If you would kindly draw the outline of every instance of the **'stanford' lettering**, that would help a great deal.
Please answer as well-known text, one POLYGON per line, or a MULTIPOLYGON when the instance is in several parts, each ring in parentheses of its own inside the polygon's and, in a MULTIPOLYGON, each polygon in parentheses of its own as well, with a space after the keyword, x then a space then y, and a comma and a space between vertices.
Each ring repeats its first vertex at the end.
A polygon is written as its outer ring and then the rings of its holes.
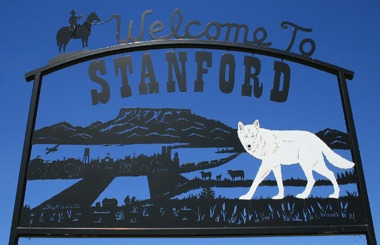
MULTIPOLYGON (((219 73, 219 91, 225 94, 229 94, 238 89, 241 96, 261 98, 264 90, 264 84, 260 81, 261 61, 257 58, 250 56, 244 56, 244 81, 236 81, 236 63, 234 54, 227 53, 222 56, 218 64, 214 64, 212 52, 200 51, 195 52, 195 59, 189 62, 195 62, 195 75, 196 81, 188 81, 187 78, 188 71, 187 66, 188 59, 187 52, 181 51, 177 53, 169 50, 166 54, 166 60, 168 69, 166 78, 161 76, 157 81, 152 59, 150 53, 145 53, 142 55, 141 66, 139 81, 133 80, 129 75, 133 74, 133 62, 131 56, 127 56, 119 57, 114 59, 114 69, 115 75, 121 78, 120 97, 127 98, 137 94, 140 95, 155 94, 165 92, 169 93, 194 91, 195 92, 205 92, 205 83, 211 79, 206 77, 209 70, 218 65, 219 73), (138 86, 131 87, 131 83, 137 85, 138 82, 138 86)), ((111 97, 110 83, 103 77, 107 72, 105 60, 95 60, 90 65, 88 70, 91 81, 97 84, 97 88, 91 90, 92 105, 107 104, 111 97)), ((284 102, 287 100, 290 86, 290 68, 285 62, 274 61, 273 68, 274 72, 272 88, 268 87, 265 91, 270 91, 270 100, 276 102, 284 102)))

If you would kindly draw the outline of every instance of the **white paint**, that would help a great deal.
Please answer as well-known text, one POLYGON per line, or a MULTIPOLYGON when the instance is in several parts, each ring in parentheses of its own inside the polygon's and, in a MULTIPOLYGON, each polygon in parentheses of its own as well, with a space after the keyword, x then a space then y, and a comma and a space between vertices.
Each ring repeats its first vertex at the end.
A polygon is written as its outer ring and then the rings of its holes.
POLYGON ((310 194, 315 182, 312 172, 312 170, 328 178, 332 183, 335 191, 328 197, 333 198, 339 198, 340 189, 336 180, 334 173, 328 169, 325 163, 323 155, 336 167, 344 169, 352 168, 355 164, 343 158, 334 152, 320 139, 312 133, 305 131, 280 131, 261 128, 257 119, 252 125, 245 125, 239 121, 238 126, 238 136, 244 148, 249 154, 258 159, 263 161, 252 184, 248 192, 239 199, 247 200, 251 199, 259 185, 272 170, 276 179, 279 191, 272 199, 280 199, 284 198, 284 189, 281 169, 281 165, 301 164, 300 165, 307 179, 307 185, 303 192, 295 197, 303 199, 307 198, 310 194))

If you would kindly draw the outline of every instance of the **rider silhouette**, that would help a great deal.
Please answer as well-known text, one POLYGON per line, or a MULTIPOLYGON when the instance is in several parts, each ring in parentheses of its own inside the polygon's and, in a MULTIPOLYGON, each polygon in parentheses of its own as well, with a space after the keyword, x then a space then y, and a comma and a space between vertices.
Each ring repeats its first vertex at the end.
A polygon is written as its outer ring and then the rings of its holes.
POLYGON ((77 28, 77 21, 80 20, 83 16, 84 15, 76 16, 76 11, 74 10, 73 9, 70 13, 71 15, 69 19, 70 27, 69 29, 73 32, 75 32, 77 28))

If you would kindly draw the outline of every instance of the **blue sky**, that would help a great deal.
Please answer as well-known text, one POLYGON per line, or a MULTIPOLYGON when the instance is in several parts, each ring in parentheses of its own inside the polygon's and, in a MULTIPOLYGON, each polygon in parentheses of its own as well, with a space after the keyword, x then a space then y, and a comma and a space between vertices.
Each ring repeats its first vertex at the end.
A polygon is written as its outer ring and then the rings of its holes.
MULTIPOLYGON (((273 42, 272 47, 282 50, 286 49, 290 39, 291 32, 281 29, 280 24, 283 20, 314 29, 310 34, 299 34, 298 38, 311 37, 317 45, 313 58, 346 68, 355 72, 354 80, 348 82, 348 86, 361 153, 364 171, 376 233, 380 232, 380 198, 377 188, 379 182, 378 177, 380 170, 377 161, 379 131, 376 127, 379 120, 379 94, 378 62, 380 34, 379 30, 380 18, 379 14, 380 4, 376 1, 369 1, 364 4, 359 2, 335 1, 331 2, 323 1, 206 1, 165 1, 165 3, 154 1, 98 1, 94 3, 86 1, 63 1, 58 3, 44 0, 37 3, 29 1, 18 1, 4 2, 0 3, 2 15, 0 45, 1 52, 0 95, 1 130, 0 147, 2 170, 0 176, 1 209, 0 214, 0 243, 7 244, 10 229, 30 99, 32 83, 27 83, 24 78, 25 73, 46 64, 51 59, 59 54, 55 39, 56 32, 61 27, 67 25, 70 11, 75 8, 79 14, 87 15, 94 10, 103 21, 116 12, 122 17, 122 36, 127 34, 127 25, 131 18, 137 26, 143 12, 148 9, 154 10, 146 21, 162 20, 168 28, 171 14, 177 7, 184 13, 184 21, 199 20, 204 25, 211 21, 243 23, 252 28, 263 27, 268 31, 268 40, 273 42)), ((248 115, 240 120, 250 124, 255 118, 263 118, 266 128, 303 129, 315 132, 327 125, 344 131, 340 101, 336 99, 337 89, 334 77, 290 63, 294 85, 288 100, 283 106, 289 107, 285 112, 276 104, 269 103, 270 85, 265 85, 264 96, 256 101, 251 99, 258 114, 248 115), (327 114, 316 116, 321 110, 314 104, 302 106, 309 99, 320 103, 329 105, 327 114), (299 124, 294 126, 286 113, 293 109, 291 117, 296 119, 299 124), (259 110, 262 105, 266 106, 275 116, 268 115, 267 110, 259 110), (300 86, 305 82, 310 82, 308 86, 300 86), (313 115, 305 119, 308 111, 313 115), (309 124, 309 120, 316 120, 313 124, 309 124), (319 88, 326 89, 319 93, 319 88), (328 120, 333 116, 334 120, 328 120), (282 124, 277 123, 281 119, 282 124)), ((48 91, 41 99, 41 119, 37 124, 37 128, 66 119, 75 125, 88 125, 96 120, 106 120, 116 116, 115 105, 128 106, 137 105, 141 102, 148 107, 154 105, 156 98, 170 106, 171 101, 165 101, 164 92, 154 98, 135 95, 131 101, 121 98, 116 92, 119 85, 111 84, 112 93, 110 102, 106 105, 92 106, 89 89, 94 88, 87 75, 88 63, 67 70, 71 79, 62 80, 59 72, 47 78, 43 90, 48 91), (56 100, 56 94, 63 97, 72 96, 73 100, 83 99, 83 103, 74 108, 68 102, 56 100), (86 110, 86 117, 76 117, 77 113, 86 110), (86 82, 77 84, 75 79, 86 82)), ((254 243, 259 244, 344 244, 365 244, 365 237, 354 236, 270 238, 181 238, 177 239, 157 238, 146 239, 142 238, 96 239, 70 239, 71 244, 123 244, 130 242, 137 244, 153 243, 172 244, 180 243, 187 244, 199 243, 206 244, 254 243)), ((89 48, 94 49, 117 44, 114 33, 115 21, 99 26, 95 26, 89 42, 89 48)), ((199 96, 197 101, 201 106, 194 103, 195 110, 212 112, 211 118, 219 119, 231 126, 236 122, 232 108, 228 108, 232 115, 224 113, 227 102, 216 106, 199 96)), ((65 244, 67 239, 34 239, 20 239, 20 244, 65 244)), ((263 62, 262 81, 270 81, 273 76, 272 70, 273 60, 258 56, 263 62)), ((210 70, 210 78, 218 69, 218 58, 225 52, 214 52, 213 57, 215 62, 210 70)), ((79 40, 68 43, 68 52, 81 50, 79 40)), ((114 79, 112 60, 107 60, 107 78, 114 79)), ((152 52, 153 57, 164 63, 163 52, 152 52)), ((241 55, 235 54, 237 58, 237 66, 242 65, 241 55)), ((189 82, 194 80, 191 68, 189 68, 189 82)), ((230 99, 235 98, 240 91, 236 88, 230 99)), ((188 51, 189 59, 194 59, 194 51, 188 51)), ((197 96, 189 92, 188 97, 197 96)), ((163 77, 159 71, 156 77, 163 77)), ((299 52, 294 47, 291 52, 299 52)), ((136 55, 136 65, 140 56, 136 55)), ((183 95, 173 94, 174 98, 183 95)), ((216 101, 223 99, 216 97, 216 101)))

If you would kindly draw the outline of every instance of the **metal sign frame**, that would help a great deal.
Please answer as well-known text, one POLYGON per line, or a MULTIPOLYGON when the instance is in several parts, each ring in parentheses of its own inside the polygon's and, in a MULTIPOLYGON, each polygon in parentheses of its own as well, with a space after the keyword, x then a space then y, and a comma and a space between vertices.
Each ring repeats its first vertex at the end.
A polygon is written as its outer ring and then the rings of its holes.
POLYGON ((292 53, 272 48, 216 41, 198 40, 158 40, 118 45, 91 51, 86 51, 52 63, 25 74, 25 80, 34 82, 28 118, 20 172, 19 177, 9 244, 18 244, 19 237, 83 237, 87 236, 106 237, 122 237, 128 236, 139 237, 148 236, 152 237, 163 236, 255 236, 282 235, 315 235, 338 234, 365 234, 368 244, 376 244, 376 241, 362 165, 346 80, 352 80, 354 75, 352 71, 302 55, 292 53), (118 54, 123 54, 138 51, 164 49, 172 49, 175 48, 192 48, 233 51, 262 55, 289 61, 300 64, 332 74, 337 77, 347 130, 352 148, 352 159, 356 163, 355 167, 358 177, 358 189, 363 203, 366 225, 355 225, 323 227, 307 226, 297 227, 296 233, 292 226, 271 228, 264 227, 252 228, 212 228, 136 229, 125 228, 111 229, 85 228, 54 228, 20 227, 20 217, 25 195, 28 165, 31 153, 33 133, 35 125, 43 77, 49 74, 86 61, 118 54))

